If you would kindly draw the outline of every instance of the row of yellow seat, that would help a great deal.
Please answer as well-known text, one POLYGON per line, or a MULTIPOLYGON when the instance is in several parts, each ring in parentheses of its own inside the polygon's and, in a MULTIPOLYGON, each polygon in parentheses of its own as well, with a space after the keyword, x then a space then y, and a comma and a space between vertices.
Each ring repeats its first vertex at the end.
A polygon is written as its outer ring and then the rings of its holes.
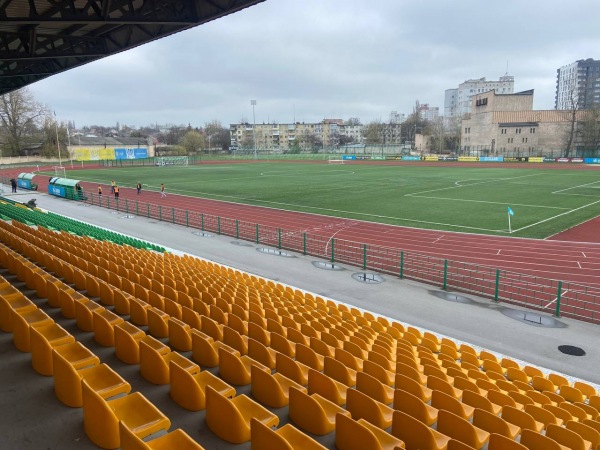
MULTIPOLYGON (((0 276, 0 326, 3 331, 12 333, 15 347, 22 352, 30 352, 34 370, 43 376, 54 376, 54 388, 57 398, 67 406, 83 408, 84 429, 91 441, 103 448, 121 448, 125 450, 170 448, 203 450, 200 446, 181 429, 175 430, 147 442, 142 439, 162 430, 167 432, 170 427, 170 420, 139 392, 131 393, 131 385, 89 350, 22 293, 0 276)), ((35 289, 34 279, 22 268, 26 268, 58 284, 62 283, 17 253, 0 244, 1 264, 22 281, 26 282, 28 288, 35 289)), ((62 289, 69 288, 63 284, 62 289)))
MULTIPOLYGON (((411 329, 413 330, 409 329, 407 330, 408 334, 406 332, 405 334, 408 338, 409 343, 412 339, 412 344, 415 344, 414 339, 416 338, 420 339, 418 343, 415 343, 420 346, 423 342, 427 343, 422 347, 419 349, 424 353, 424 349, 428 349, 432 354, 434 353, 431 349, 432 344, 426 342, 430 341, 435 344, 434 340, 426 336, 418 336, 416 331, 418 331, 419 330, 411 329), (410 337, 410 336, 414 336, 415 338, 410 337)), ((499 373, 493 370, 490 370, 490 363, 486 362, 489 361, 494 362, 491 357, 484 357, 488 355, 484 354, 480 354, 479 356, 482 357, 483 363, 484 366, 488 366, 487 369, 484 367, 488 372, 493 373, 499 373)), ((224 323, 226 317, 228 317, 224 314, 229 314, 229 317, 233 317, 236 316, 231 313, 224 313, 220 314, 215 314, 216 318, 221 318, 224 323)), ((309 343, 305 341, 304 343, 300 342, 293 342, 296 344, 296 348, 299 344, 301 349, 307 346, 308 350, 311 350, 309 346, 303 345, 309 343)), ((304 350, 304 354, 310 355, 310 360, 313 361, 315 360, 315 355, 309 351, 304 350)), ((369 361, 367 358, 366 363, 367 361, 367 367, 372 367, 379 366, 379 364, 375 365, 369 363, 374 361, 369 361)), ((447 380, 443 380, 443 378, 441 377, 437 377, 431 374, 432 380, 439 379, 442 381, 446 381, 447 383, 447 380)), ((343 314, 349 312, 347 311, 342 309, 341 314, 339 315, 333 316, 335 317, 339 317, 345 315, 343 314)), ((221 308, 215 307, 213 308, 214 304, 211 304, 211 311, 217 311, 221 308)), ((438 354, 445 354, 450 351, 446 351, 446 353, 441 352, 442 348, 437 348, 433 347, 437 350, 438 350, 438 354)), ((310 336, 311 342, 316 342, 317 336, 310 336)), ((389 346, 393 346, 392 341, 384 339, 383 341, 390 344, 389 345, 389 346)), ((301 334, 299 335, 295 335, 297 336, 297 340, 302 340, 302 336, 301 334)), ((508 367, 508 369, 511 369, 520 370, 515 367, 508 367)), ((398 346, 398 343, 403 341, 397 340, 396 341, 396 346, 398 346)), ((289 303, 293 303, 293 299, 288 299, 289 303)), ((362 316, 350 314, 352 316, 356 317, 360 317, 362 316)), ((202 325, 203 325, 205 321, 204 319, 205 315, 202 319, 202 325)), ((495 378, 496 382, 501 381, 499 378, 495 378)), ((317 369, 318 367, 318 362, 319 358, 316 358, 317 362, 317 369)), ((210 322, 206 320, 206 323, 208 324, 212 322, 210 322)), ((472 352, 468 351, 470 352, 466 352, 466 354, 470 354, 472 352)), ((464 351, 461 353, 465 353, 465 349, 461 349, 464 351)), ((223 322, 222 324, 221 322, 221 326, 224 326, 223 322)), ((236 342, 240 342, 238 338, 236 342)), ((365 362, 363 358, 363 366, 365 362)), ((424 367, 430 367, 430 365, 428 365, 424 367)), ((233 333, 229 332, 230 336, 233 333)), ((321 345, 320 349, 324 348, 321 345)), ((424 354, 430 355, 429 354, 425 352, 424 354)), ((435 374, 440 375, 440 372, 435 374)), ((255 322, 248 322, 251 323, 257 323, 255 322)), ((376 322, 380 324, 382 323, 380 322, 376 322)), ((207 328, 210 325, 206 325, 207 328)), ((291 330, 294 328, 288 328, 291 330)), ((287 334, 285 331, 283 334, 287 334)), ((438 346, 441 343, 437 343, 438 346)), ((406 347, 403 344, 403 348, 406 347)), ((414 353, 414 349, 412 349, 413 351, 413 355, 414 353)), ((443 342, 441 345, 444 346, 443 342)), ((463 378, 461 377, 455 377, 458 378, 463 378)), ((237 331, 232 329, 232 330, 237 332, 237 331)), ((364 341, 367 342, 368 339, 364 341)), ((446 344, 444 344, 448 346, 450 345, 446 344)), ((441 398, 439 395, 437 397, 441 398)), ((470 363, 465 363, 468 364, 472 364, 470 363)), ((447 386, 444 388, 447 389, 447 386)), ((377 354, 377 352, 373 354, 377 354)), ((226 328, 229 329, 230 327, 226 328)), ((492 356, 494 355, 489 354, 492 356)), ((442 361, 444 361, 443 358, 442 361)), ((216 297, 219 298, 221 297, 216 297)), ((318 303, 321 304, 323 303, 318 303)), ((261 321, 256 321, 259 322, 261 321)), ((264 321, 263 324, 264 326, 264 321)), ((330 360, 332 359, 331 357, 330 360)), ((469 369, 472 370, 474 369, 469 369)), ((439 391, 442 392, 444 391, 439 391)))

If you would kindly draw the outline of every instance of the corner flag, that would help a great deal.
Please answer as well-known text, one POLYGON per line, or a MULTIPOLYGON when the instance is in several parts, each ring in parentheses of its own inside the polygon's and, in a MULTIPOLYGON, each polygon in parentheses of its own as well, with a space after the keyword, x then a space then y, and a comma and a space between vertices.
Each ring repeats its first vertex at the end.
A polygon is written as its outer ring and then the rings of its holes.
POLYGON ((509 215, 514 216, 514 212, 509 206, 508 209, 508 214, 511 214, 509 215))

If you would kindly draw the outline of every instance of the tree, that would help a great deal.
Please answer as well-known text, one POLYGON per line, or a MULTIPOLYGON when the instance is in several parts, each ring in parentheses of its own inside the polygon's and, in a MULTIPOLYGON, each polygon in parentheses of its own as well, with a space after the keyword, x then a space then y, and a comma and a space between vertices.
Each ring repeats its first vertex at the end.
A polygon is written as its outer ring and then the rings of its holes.
POLYGON ((47 114, 47 110, 40 104, 36 102, 33 96, 27 88, 22 89, 5 94, 0 97, 0 137, 4 144, 3 156, 17 156, 22 154, 24 148, 27 144, 32 143, 39 124, 47 114))
POLYGON ((379 120, 375 120, 367 124, 363 129, 363 136, 367 145, 382 144, 384 139, 384 127, 383 123, 379 120))
POLYGON ((445 139, 446 137, 446 131, 444 126, 443 117, 439 117, 434 121, 429 123, 425 133, 431 136, 431 151, 437 151, 437 153, 442 154, 445 149, 446 145, 445 139))
POLYGON ((570 108, 565 112, 568 115, 569 127, 566 132, 565 139, 565 147, 564 156, 569 157, 577 131, 577 112, 579 109, 579 95, 577 91, 577 80, 575 79, 570 82, 568 89, 568 99, 570 108))
POLYGON ((193 154, 199 151, 205 147, 205 141, 204 137, 201 133, 192 130, 185 133, 180 140, 179 145, 183 147, 186 151, 188 155, 193 154))
POLYGON ((579 140, 584 152, 584 156, 598 156, 597 153, 600 148, 600 108, 594 108, 587 111, 585 117, 579 124, 579 140))
POLYGON ((210 144, 211 148, 218 148, 222 150, 228 150, 231 144, 231 140, 230 133, 229 129, 222 126, 221 122, 217 120, 214 120, 210 122, 205 124, 204 130, 204 134, 207 140, 210 135, 210 144))
POLYGON ((412 113, 410 114, 402 125, 401 134, 402 132, 402 139, 406 142, 413 142, 414 144, 416 134, 423 133, 427 125, 427 121, 422 118, 420 112, 420 104, 417 99, 412 113))
POLYGON ((345 125, 352 126, 356 126, 361 125, 361 121, 359 118, 355 117, 350 117, 345 123, 345 125))

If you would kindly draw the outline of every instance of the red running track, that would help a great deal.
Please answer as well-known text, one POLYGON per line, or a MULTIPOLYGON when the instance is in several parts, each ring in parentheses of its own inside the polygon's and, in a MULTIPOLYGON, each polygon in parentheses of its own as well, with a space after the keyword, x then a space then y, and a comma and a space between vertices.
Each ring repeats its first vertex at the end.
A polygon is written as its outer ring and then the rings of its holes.
MULTIPOLYGON (((142 191, 141 195, 136 195, 135 189, 120 188, 120 200, 138 201, 168 208, 174 208, 212 215, 275 228, 280 228, 286 232, 303 233, 321 237, 326 243, 333 236, 337 241, 346 240, 363 244, 387 247, 449 260, 464 262, 559 280, 589 285, 600 286, 600 243, 529 239, 429 230, 391 225, 262 207, 170 194, 167 186, 167 198, 161 198, 159 193, 154 191, 142 191)), ((82 183, 87 192, 96 192, 97 185, 82 183)), ((103 186, 104 196, 110 195, 110 186, 103 186)))

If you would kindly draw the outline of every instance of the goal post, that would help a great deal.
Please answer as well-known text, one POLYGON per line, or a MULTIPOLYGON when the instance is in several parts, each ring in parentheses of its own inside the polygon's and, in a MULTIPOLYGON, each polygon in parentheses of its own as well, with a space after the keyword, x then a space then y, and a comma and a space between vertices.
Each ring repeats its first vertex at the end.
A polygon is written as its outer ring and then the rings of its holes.
POLYGON ((66 175, 66 168, 63 166, 53 166, 54 172, 55 177, 63 178, 67 178, 66 175))
POLYGON ((328 162, 328 164, 344 164, 345 162, 345 160, 343 158, 339 157, 329 157, 328 162))
POLYGON ((155 157, 155 166, 170 166, 174 165, 181 166, 189 166, 189 160, 188 156, 166 156, 164 157, 155 157))

